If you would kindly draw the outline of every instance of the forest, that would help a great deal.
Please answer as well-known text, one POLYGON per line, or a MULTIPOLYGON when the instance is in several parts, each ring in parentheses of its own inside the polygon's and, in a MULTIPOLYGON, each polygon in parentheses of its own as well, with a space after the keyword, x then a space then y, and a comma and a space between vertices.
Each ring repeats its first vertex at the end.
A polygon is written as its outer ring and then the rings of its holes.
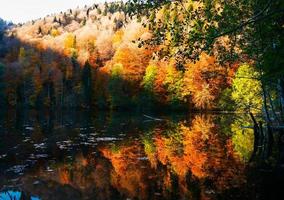
POLYGON ((182 1, 133 1, 96 4, 66 11, 22 24, 8 25, 3 24, 1 40, 0 91, 2 107, 14 107, 47 108, 84 108, 118 110, 210 110, 264 113, 268 120, 279 122, 283 120, 284 100, 283 49, 283 8, 283 1, 245 1, 198 1, 184 0, 182 1))

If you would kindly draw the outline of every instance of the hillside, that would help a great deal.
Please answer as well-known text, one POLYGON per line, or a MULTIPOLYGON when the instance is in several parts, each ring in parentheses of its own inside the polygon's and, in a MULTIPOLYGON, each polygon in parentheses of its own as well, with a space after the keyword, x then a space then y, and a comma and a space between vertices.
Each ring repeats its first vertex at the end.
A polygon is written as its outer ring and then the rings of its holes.
POLYGON ((94 5, 90 7, 85 6, 83 9, 72 9, 24 24, 17 25, 7 31, 5 43, 7 53, 2 61, 6 66, 7 70, 5 79, 7 84, 6 96, 7 103, 13 106, 19 103, 24 105, 35 106, 43 103, 44 106, 90 106, 92 98, 101 99, 103 108, 111 101, 106 93, 110 93, 106 85, 109 80, 113 69, 120 69, 119 63, 124 64, 124 76, 136 82, 143 78, 143 74, 150 58, 151 51, 144 48, 138 48, 138 45, 132 42, 140 38, 146 38, 150 36, 149 32, 145 29, 136 17, 130 17, 126 12, 127 7, 121 3, 94 5))
MULTIPOLYGON (((183 19, 185 14, 177 11, 182 8, 179 4, 171 4, 163 6, 151 12, 138 12, 137 7, 132 3, 115 2, 115 3, 96 4, 82 8, 71 9, 23 24, 15 25, 7 30, 5 35, 1 61, 2 68, 1 77, 3 81, 1 92, 3 98, 2 105, 34 107, 38 108, 47 107, 51 108, 60 107, 67 107, 109 109, 192 109, 221 110, 250 109, 254 111, 260 110, 263 102, 261 98, 261 84, 258 78, 261 74, 252 65, 252 60, 239 50, 240 58, 220 63, 219 56, 232 58, 231 40, 226 36, 218 38, 212 53, 202 49, 204 39, 197 43, 192 43, 193 47, 184 42, 186 24, 180 23, 183 19), (236 77, 235 72, 240 76, 254 76, 245 83, 236 77), (184 54, 194 48, 192 52, 194 59, 184 54)), ((192 11, 200 9, 198 3, 192 3, 192 11)))

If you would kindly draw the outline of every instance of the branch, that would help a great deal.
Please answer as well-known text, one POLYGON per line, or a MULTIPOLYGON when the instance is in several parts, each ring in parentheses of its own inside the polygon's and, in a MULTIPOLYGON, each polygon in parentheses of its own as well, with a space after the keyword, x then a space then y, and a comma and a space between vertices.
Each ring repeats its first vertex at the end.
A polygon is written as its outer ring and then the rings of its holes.
POLYGON ((146 115, 144 114, 143 116, 152 120, 157 121, 163 121, 163 119, 155 118, 148 115, 146 115))
POLYGON ((257 80, 261 80, 261 78, 251 77, 246 77, 236 76, 233 78, 229 77, 227 77, 233 79, 238 78, 242 79, 240 78, 244 79, 257 80))
POLYGON ((255 118, 252 113, 251 111, 250 113, 249 113, 254 123, 254 126, 257 128, 259 128, 258 124, 255 118))
POLYGON ((279 9, 281 10, 277 10, 274 12, 270 13, 266 15, 256 19, 252 18, 236 27, 232 29, 219 34, 211 38, 213 40, 222 36, 230 34, 235 32, 240 29, 241 29, 246 26, 253 23, 258 22, 274 15, 275 14, 279 13, 284 12, 284 9, 279 9))

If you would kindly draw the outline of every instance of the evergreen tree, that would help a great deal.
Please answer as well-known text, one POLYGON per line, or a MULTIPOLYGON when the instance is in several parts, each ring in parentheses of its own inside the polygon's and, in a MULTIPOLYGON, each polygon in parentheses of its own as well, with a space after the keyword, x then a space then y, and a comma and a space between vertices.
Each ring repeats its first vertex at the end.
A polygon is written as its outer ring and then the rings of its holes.
POLYGON ((53 20, 54 23, 58 22, 56 16, 55 16, 53 20))
POLYGON ((42 34, 42 29, 40 25, 38 28, 38 32, 36 33, 41 34, 42 34))

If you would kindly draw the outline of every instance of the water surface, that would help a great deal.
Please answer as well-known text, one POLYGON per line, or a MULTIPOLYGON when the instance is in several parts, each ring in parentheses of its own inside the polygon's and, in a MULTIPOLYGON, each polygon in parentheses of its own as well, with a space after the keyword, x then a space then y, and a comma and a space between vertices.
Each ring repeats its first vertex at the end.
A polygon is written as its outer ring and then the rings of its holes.
POLYGON ((264 199, 269 191, 259 177, 260 171, 250 161, 254 148, 254 137, 253 130, 248 128, 251 124, 249 117, 245 115, 195 114, 190 115, 176 114, 146 114, 162 120, 154 120, 139 113, 92 113, 85 111, 61 111, 57 113, 29 111, 10 111, 0 114, 0 199, 96 199, 231 199, 264 199))

